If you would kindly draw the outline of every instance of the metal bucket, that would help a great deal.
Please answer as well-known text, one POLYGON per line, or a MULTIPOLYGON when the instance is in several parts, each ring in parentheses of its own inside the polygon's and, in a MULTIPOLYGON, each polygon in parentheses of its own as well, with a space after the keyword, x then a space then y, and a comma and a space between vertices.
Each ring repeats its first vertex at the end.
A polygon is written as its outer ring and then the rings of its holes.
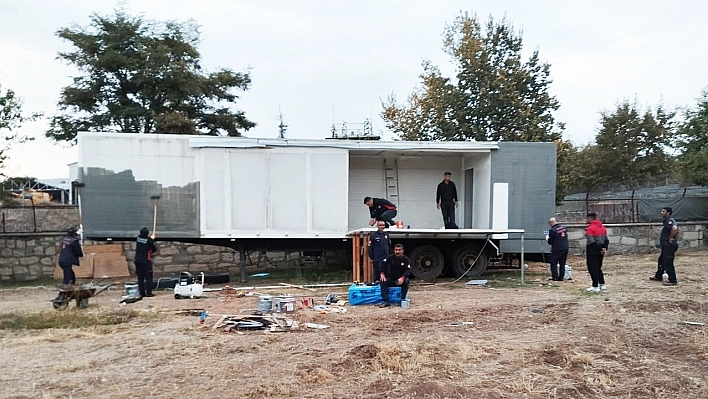
POLYGON ((257 310, 258 312, 263 314, 272 312, 273 298, 272 296, 268 295, 258 296, 258 301, 257 310))

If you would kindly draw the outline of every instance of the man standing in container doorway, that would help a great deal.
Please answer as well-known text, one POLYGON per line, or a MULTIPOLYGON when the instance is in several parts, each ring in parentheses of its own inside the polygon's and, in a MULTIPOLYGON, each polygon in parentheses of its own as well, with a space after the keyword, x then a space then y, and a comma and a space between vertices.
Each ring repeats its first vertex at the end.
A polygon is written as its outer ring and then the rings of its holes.
POLYGON ((558 281, 564 281, 565 271, 565 265, 567 258, 569 247, 569 243, 565 226, 558 223, 554 217, 551 217, 548 222, 550 227, 548 234, 545 238, 547 242, 551 247, 550 270, 551 268, 551 280, 558 281))
POLYGON ((661 209, 661 215, 664 220, 659 239, 661 249, 661 253, 658 260, 658 267, 655 276, 649 279, 661 282, 665 271, 668 276, 668 281, 663 285, 677 285, 677 281, 674 264, 674 257, 678 248, 678 244, 676 237, 678 230, 676 222, 672 216, 672 207, 666 207, 661 209))
POLYGON ((444 174, 444 180, 438 184, 436 195, 436 200, 437 208, 441 210, 445 229, 457 229, 458 227, 455 222, 455 209, 458 205, 458 197, 455 183, 451 181, 451 172, 447 171, 444 174))
POLYGON ((388 287, 401 286, 401 300, 407 299, 407 294, 409 287, 411 271, 410 262, 409 258, 404 255, 404 248, 402 244, 396 244, 394 248, 394 254, 389 256, 382 261, 382 269, 379 274, 381 293, 383 302, 380 307, 390 307, 388 292, 388 287))
POLYGON ((386 224, 385 228, 395 224, 394 218, 397 214, 397 209, 395 205, 386 199, 378 198, 374 198, 366 196, 363 201, 369 208, 371 218, 369 222, 369 226, 373 226, 378 221, 384 221, 386 224))
POLYGON ((142 227, 136 241, 136 248, 135 259, 136 273, 138 280, 138 285, 141 297, 154 297, 152 290, 153 277, 152 258, 157 251, 157 249, 153 239, 149 235, 149 231, 147 227, 142 227))
POLYGON ((389 256, 391 243, 389 233, 384 231, 385 227, 385 221, 377 221, 377 231, 373 233, 369 236, 369 246, 368 255, 373 262, 373 276, 378 277, 383 270, 381 262, 389 256))
POLYGON ((588 270, 592 280, 592 286, 586 289, 590 292, 599 292, 606 289, 602 267, 604 255, 607 253, 609 242, 606 229, 598 219, 595 212, 589 212, 587 215, 587 221, 589 225, 586 231, 586 254, 588 270))

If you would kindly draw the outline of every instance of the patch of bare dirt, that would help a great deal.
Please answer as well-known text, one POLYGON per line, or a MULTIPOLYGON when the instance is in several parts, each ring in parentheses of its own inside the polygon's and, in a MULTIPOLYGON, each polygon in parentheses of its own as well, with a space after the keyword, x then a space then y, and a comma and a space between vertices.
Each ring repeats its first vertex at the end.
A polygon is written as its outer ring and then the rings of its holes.
MULTIPOLYGON (((582 258, 571 258, 574 281, 547 284, 544 264, 532 264, 526 286, 507 284, 491 289, 440 282, 434 285, 412 285, 410 310, 369 306, 347 307, 347 313, 322 313, 300 308, 293 316, 302 328, 289 332, 246 331, 227 333, 211 328, 222 314, 246 314, 256 308, 257 296, 234 298, 212 291, 201 299, 175 300, 169 290, 134 304, 120 305, 120 289, 110 290, 90 300, 89 309, 66 309, 60 317, 77 318, 83 314, 99 318, 130 310, 131 317, 118 324, 90 325, 74 328, 0 330, 0 387, 0 398, 123 398, 127 397, 284 398, 708 398, 708 328, 684 323, 688 321, 708 323, 708 271, 702 266, 708 251, 679 251, 676 261, 680 286, 666 287, 648 280, 656 265, 656 255, 606 257, 604 267, 608 290, 597 295, 585 292, 589 279, 582 258), (328 325, 327 329, 316 330, 302 327, 307 322, 328 325), (209 316, 203 325, 194 314, 209 309, 209 316), (176 314, 185 309, 195 310, 189 316, 176 314)), ((50 288, 2 290, 0 321, 31 315, 35 319, 53 310, 49 301, 57 294, 50 288)), ((321 304, 328 293, 347 296, 344 287, 312 293, 284 287, 292 294, 315 298, 321 304)))

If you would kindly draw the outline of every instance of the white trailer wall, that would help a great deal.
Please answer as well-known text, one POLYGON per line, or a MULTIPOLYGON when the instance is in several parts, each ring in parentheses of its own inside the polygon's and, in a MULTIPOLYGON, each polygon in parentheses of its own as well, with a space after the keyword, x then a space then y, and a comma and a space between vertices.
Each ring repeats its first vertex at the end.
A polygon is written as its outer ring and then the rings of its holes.
POLYGON ((201 197, 206 206, 201 209, 202 231, 205 237, 259 237, 263 238, 296 237, 341 237, 347 227, 347 196, 348 154, 346 150, 327 148, 276 148, 250 148, 246 149, 204 148, 200 149, 200 163, 201 197))
MULTIPOLYGON (((351 155, 349 167, 349 230, 366 227, 370 218, 368 209, 362 201, 365 196, 380 198, 386 198, 386 191, 384 175, 384 158, 391 164, 397 159, 399 199, 388 198, 398 207, 398 215, 395 219, 417 228, 441 228, 443 224, 441 211, 436 208, 435 198, 437 186, 443 179, 444 171, 451 171, 458 190, 458 197, 464 194, 464 185, 462 179, 462 154, 449 153, 445 155, 389 156, 351 155)), ((456 220, 463 220, 462 206, 457 211, 456 220)))

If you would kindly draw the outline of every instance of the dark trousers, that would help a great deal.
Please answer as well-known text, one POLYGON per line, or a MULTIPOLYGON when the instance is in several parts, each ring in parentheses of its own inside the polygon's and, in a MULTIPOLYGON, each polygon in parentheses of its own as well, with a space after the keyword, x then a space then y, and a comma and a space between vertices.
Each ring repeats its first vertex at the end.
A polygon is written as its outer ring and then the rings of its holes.
POLYGON ((561 251, 551 251, 550 266, 552 277, 554 279, 564 279, 565 273, 565 264, 567 260, 568 250, 561 251))
POLYGON ((63 278, 62 282, 64 285, 75 284, 76 280, 75 274, 73 270, 73 264, 67 263, 60 263, 60 266, 63 272, 63 278))
POLYGON ((602 264, 604 255, 600 254, 593 254, 587 253, 587 263, 588 271, 591 277, 593 287, 598 287, 599 284, 605 284, 604 277, 602 270, 602 264))
MULTIPOLYGON (((388 287, 394 287, 398 286, 396 280, 401 277, 395 278, 387 278, 387 282, 380 282, 381 293, 383 302, 388 302, 388 287)), ((403 283, 401 286, 401 299, 406 299, 409 286, 410 278, 405 278, 403 283)))
POLYGON ((145 262, 135 262, 136 269, 136 273, 138 280, 138 284, 140 295, 144 297, 152 294, 153 272, 152 266, 152 262, 149 261, 145 262))
POLYGON ((378 282, 380 278, 380 274, 383 270, 382 264, 382 260, 373 260, 373 278, 374 282, 378 282))
POLYGON ((377 220, 381 220, 386 222, 388 226, 396 224, 394 220, 393 222, 393 218, 397 215, 397 210, 388 210, 384 212, 377 218, 377 220))
POLYGON ((457 229, 458 227, 455 222, 455 207, 454 203, 441 203, 440 208, 442 212, 443 219, 445 228, 448 229, 457 229))
POLYGON ((659 259, 658 268, 657 273, 655 277, 659 279, 663 278, 663 273, 666 272, 669 282, 676 283, 677 281, 674 265, 674 261, 675 253, 678 248, 678 243, 667 243, 665 244, 661 244, 661 253, 659 259))

